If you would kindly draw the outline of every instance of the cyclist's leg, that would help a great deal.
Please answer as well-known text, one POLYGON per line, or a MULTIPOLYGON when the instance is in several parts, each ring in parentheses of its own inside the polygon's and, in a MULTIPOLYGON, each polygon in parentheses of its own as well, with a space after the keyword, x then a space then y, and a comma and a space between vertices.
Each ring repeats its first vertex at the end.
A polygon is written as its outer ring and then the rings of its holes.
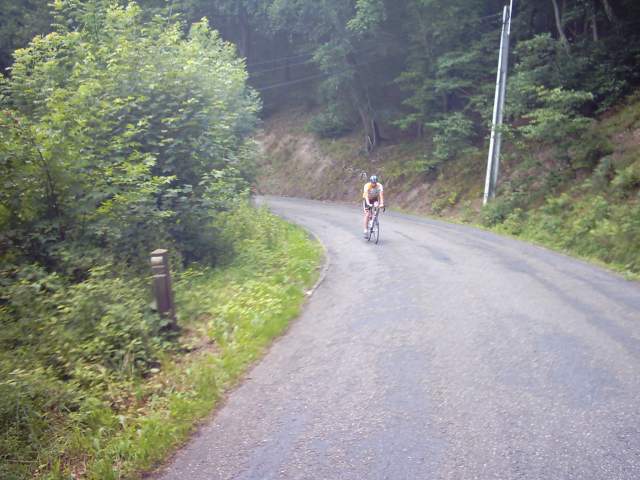
POLYGON ((364 214, 363 229, 363 233, 366 234, 368 233, 368 225, 370 214, 370 210, 367 206, 365 201, 363 198, 363 210, 364 214))
POLYGON ((370 218, 373 219, 377 216, 379 202, 379 198, 374 198, 376 199, 370 200, 371 205, 370 212, 370 218))

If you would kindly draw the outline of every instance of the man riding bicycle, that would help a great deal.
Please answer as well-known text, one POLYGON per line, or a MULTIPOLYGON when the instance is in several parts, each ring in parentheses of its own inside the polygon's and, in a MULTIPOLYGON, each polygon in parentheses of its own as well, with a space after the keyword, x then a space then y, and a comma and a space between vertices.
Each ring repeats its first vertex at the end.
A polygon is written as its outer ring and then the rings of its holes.
POLYGON ((372 175, 370 178, 368 183, 364 185, 363 198, 364 220, 364 237, 367 238, 368 232, 368 223, 371 215, 371 211, 374 204, 378 203, 380 208, 384 208, 384 202, 383 185, 379 183, 376 175, 372 175))

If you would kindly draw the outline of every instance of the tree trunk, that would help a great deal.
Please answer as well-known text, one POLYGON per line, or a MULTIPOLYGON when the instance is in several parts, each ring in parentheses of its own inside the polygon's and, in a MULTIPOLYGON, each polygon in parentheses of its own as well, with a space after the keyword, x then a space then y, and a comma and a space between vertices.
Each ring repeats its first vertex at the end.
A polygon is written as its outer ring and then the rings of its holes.
POLYGON ((247 14, 246 8, 242 5, 239 12, 238 18, 239 32, 240 36, 238 44, 239 51, 240 57, 248 58, 250 54, 250 46, 251 36, 250 27, 247 14))
POLYGON ((592 1, 591 15, 591 19, 592 37, 594 42, 598 42, 599 40, 599 36, 597 22, 597 5, 596 0, 592 1))
POLYGON ((358 105, 358 110, 361 120, 365 137, 365 148, 367 152, 373 151, 377 146, 379 142, 379 132, 377 123, 369 107, 359 102, 358 105))
POLYGON ((365 148, 367 152, 373 151, 377 146, 380 140, 379 131, 373 109, 369 100, 367 92, 363 92, 359 87, 367 84, 361 79, 357 69, 357 63, 352 54, 347 54, 345 58, 348 64, 353 67, 355 72, 354 77, 355 82, 353 82, 350 89, 353 100, 360 116, 365 137, 365 148))
POLYGON ((569 43, 566 36, 563 28, 562 23, 560 12, 558 5, 557 0, 551 0, 553 5, 555 21, 560 41, 563 47, 567 51, 569 51, 569 43))
POLYGON ((617 18, 615 14, 609 1, 610 0, 601 0, 603 4, 606 16, 611 23, 617 23, 617 18))

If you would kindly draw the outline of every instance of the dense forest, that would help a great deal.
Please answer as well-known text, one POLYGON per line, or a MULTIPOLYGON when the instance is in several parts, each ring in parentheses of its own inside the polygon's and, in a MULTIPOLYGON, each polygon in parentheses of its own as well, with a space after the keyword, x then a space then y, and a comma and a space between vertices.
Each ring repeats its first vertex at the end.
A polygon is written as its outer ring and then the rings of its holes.
MULTIPOLYGON (((482 0, 430 1, 332 1, 314 2, 277 0, 270 2, 244 1, 216 2, 203 1, 173 2, 172 7, 194 20, 206 16, 224 37, 236 43, 241 56, 246 57, 252 85, 262 94, 267 112, 290 100, 292 91, 299 91, 297 101, 323 107, 315 123, 317 132, 332 136, 353 128, 362 128, 374 148, 382 135, 384 126, 435 139, 439 155, 444 158, 484 137, 492 103, 503 2, 482 0)), ((513 30, 516 72, 510 87, 509 113, 514 119, 528 114, 531 126, 524 133, 531 136, 548 134, 552 117, 578 127, 584 117, 606 109, 628 93, 638 80, 640 6, 634 1, 586 0, 567 1, 552 0, 537 2, 515 2, 513 30)))
MULTIPOLYGON (((333 136, 360 127, 372 145, 398 130, 435 139, 440 157, 446 157, 484 137, 490 113, 504 0, 405 0, 309 1, 277 0, 174 0, 142 0, 138 2, 149 17, 159 13, 180 18, 188 25, 204 18, 229 41, 236 45, 239 56, 245 58, 251 84, 262 96, 265 114, 291 102, 322 106, 314 125, 319 134, 333 136)), ((512 29, 515 75, 511 81, 508 113, 512 119, 527 116, 530 127, 523 130, 524 135, 543 136, 554 130, 548 122, 567 120, 574 128, 584 124, 582 120, 613 105, 638 84, 640 5, 632 0, 548 0, 536 2, 515 2, 512 29)), ((2 39, 1 66, 7 68, 13 47, 23 46, 34 34, 46 32, 48 9, 46 1, 4 2, 0 35, 2 39)), ((68 5, 106 5, 109 0, 55 2, 68 5)))
MULTIPOLYGON (((139 386, 156 373, 164 358, 180 351, 179 335, 149 308, 148 254, 157 247, 169 248, 186 304, 206 303, 194 284, 209 276, 210 269, 240 262, 244 273, 285 265, 280 244, 292 233, 272 219, 247 210, 250 187, 256 175, 256 150, 251 138, 261 120, 292 105, 305 107, 313 116, 307 128, 323 139, 359 134, 362 155, 370 155, 386 143, 415 141, 427 151, 409 166, 412 174, 422 175, 465 155, 483 157, 489 132, 503 6, 503 0, 166 0, 19 0, 0 0, 0 281, 0 477, 117 478, 128 468, 148 467, 154 459, 148 452, 134 460, 121 453, 132 437, 110 450, 103 445, 118 432, 146 435, 144 427, 128 427, 127 413, 152 402, 139 386), (98 464, 98 452, 111 455, 98 464), (118 462, 134 462, 118 471, 118 462)), ((635 158, 615 166, 602 161, 610 149, 606 138, 593 128, 595 119, 619 104, 640 85, 640 3, 635 0, 516 0, 513 15, 512 50, 505 134, 514 146, 528 142, 549 148, 561 172, 594 172, 626 202, 639 191, 640 175, 635 158), (570 142, 585 135, 590 139, 577 148, 570 142)), ((522 185, 503 189, 506 200, 487 210, 492 223, 504 222, 533 198, 522 194, 522 185)), ((606 248, 626 258, 640 231, 626 204, 618 213, 627 223, 618 229, 626 241, 606 248)), ((236 345, 236 328, 219 322, 208 327, 220 345, 236 345)), ((293 270, 307 276, 312 260, 293 270)), ((219 315, 238 318, 235 307, 219 315)), ((277 281, 292 284, 293 273, 277 281)), ((262 285, 252 285, 266 299, 262 285)), ((558 212, 569 207, 556 201, 558 212)))

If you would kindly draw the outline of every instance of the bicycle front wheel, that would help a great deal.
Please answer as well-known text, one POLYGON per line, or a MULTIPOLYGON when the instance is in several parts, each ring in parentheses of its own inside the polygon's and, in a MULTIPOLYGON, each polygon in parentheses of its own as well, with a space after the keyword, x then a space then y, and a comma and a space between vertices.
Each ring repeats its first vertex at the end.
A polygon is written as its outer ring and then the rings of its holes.
POLYGON ((370 239, 377 244, 378 244, 379 240, 379 224, 376 219, 373 224, 370 233, 370 239))

